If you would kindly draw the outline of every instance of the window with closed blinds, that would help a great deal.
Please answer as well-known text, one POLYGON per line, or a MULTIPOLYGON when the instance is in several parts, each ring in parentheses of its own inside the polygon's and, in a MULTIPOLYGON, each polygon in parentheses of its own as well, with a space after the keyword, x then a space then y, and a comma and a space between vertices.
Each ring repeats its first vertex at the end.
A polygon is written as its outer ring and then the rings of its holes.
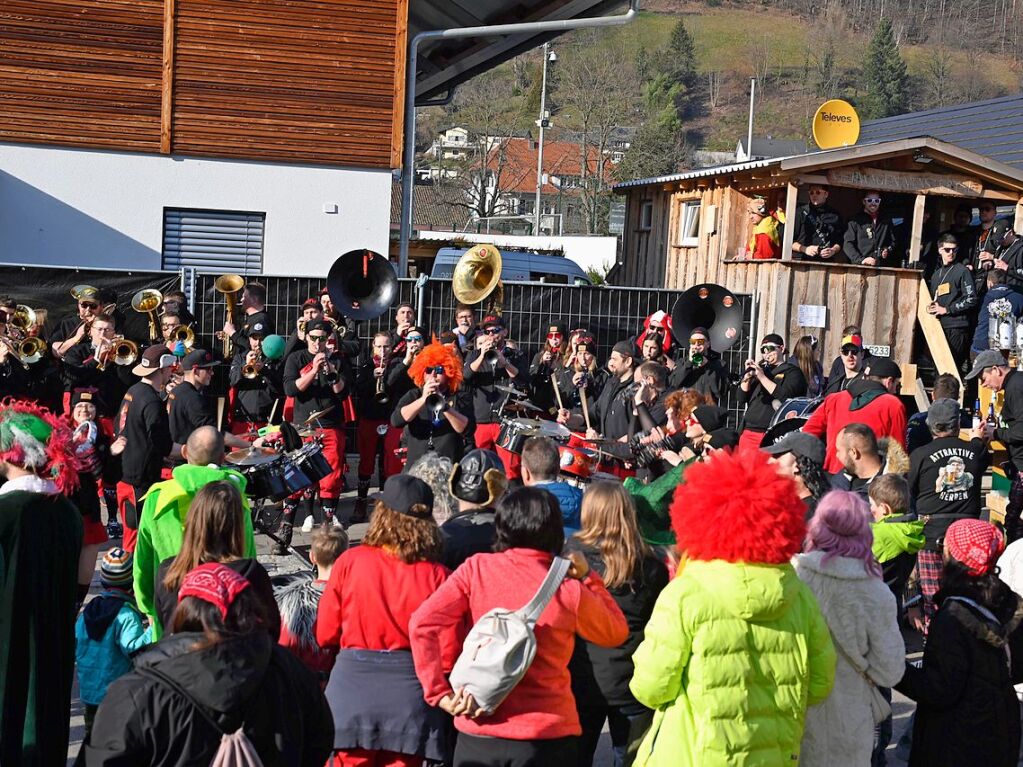
POLYGON ((163 268, 170 271, 192 266, 201 272, 256 274, 262 272, 265 213, 207 210, 168 209, 164 209, 163 253, 163 268))

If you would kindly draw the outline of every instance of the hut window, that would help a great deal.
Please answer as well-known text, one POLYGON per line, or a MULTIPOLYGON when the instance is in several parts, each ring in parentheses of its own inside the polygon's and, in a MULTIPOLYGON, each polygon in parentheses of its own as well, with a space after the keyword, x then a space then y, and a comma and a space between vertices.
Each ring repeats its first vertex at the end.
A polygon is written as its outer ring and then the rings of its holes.
POLYGON ((681 209, 679 219, 679 234, 678 245, 682 247, 698 247, 699 241, 701 202, 697 201, 688 201, 681 203, 681 209))
POLYGON ((639 230, 650 230, 652 227, 653 205, 653 201, 642 201, 640 207, 639 226, 639 230))

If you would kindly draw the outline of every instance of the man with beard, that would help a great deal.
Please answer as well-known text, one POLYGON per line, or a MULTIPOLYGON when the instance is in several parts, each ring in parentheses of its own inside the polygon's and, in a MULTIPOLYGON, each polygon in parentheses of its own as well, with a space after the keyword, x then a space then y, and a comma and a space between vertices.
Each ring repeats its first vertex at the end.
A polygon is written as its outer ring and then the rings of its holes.
POLYGON ((843 251, 851 263, 866 266, 894 266, 898 264, 894 226, 891 216, 881 212, 881 196, 878 190, 867 190, 863 197, 863 211, 854 215, 848 223, 845 234, 843 251))
POLYGON ((739 385, 738 404, 746 406, 740 437, 740 448, 758 448, 777 408, 775 403, 782 403, 789 399, 805 396, 808 384, 799 366, 787 359, 784 341, 780 335, 772 333, 764 336, 760 346, 761 358, 759 362, 751 359, 746 360, 744 375, 739 385))
POLYGON ((677 363, 669 375, 667 386, 667 390, 684 389, 693 389, 712 398, 715 403, 719 402, 728 384, 728 372, 721 360, 721 355, 712 349, 707 330, 701 327, 696 327, 691 331, 689 341, 689 353, 684 360, 677 363))
POLYGON ((590 424, 591 428, 587 429, 587 438, 602 437, 609 440, 621 440, 628 436, 634 405, 632 395, 634 369, 633 344, 627 341, 620 341, 614 345, 607 364, 610 375, 595 403, 590 406, 590 424))
POLYGON ((819 260, 829 263, 847 263, 848 259, 842 251, 842 239, 844 231, 844 224, 838 212, 826 203, 830 192, 826 186, 819 184, 811 184, 808 189, 809 202, 797 209, 792 251, 800 255, 802 260, 819 260))

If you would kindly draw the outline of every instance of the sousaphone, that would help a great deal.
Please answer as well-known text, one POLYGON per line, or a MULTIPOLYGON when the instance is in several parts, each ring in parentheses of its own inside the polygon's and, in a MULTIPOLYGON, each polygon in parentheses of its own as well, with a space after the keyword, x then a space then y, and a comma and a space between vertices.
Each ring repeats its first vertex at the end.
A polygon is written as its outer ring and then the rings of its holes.
POLYGON ((495 313, 500 314, 503 297, 503 287, 500 281, 502 266, 501 252, 492 244, 477 244, 465 252, 455 266, 452 277, 452 290, 456 299, 465 305, 476 305, 494 293, 493 303, 495 313))
POLYGON ((672 324, 672 334, 679 343, 685 345, 693 329, 699 327, 706 328, 711 348, 719 353, 729 348, 738 340, 741 333, 743 320, 742 308, 738 300, 730 291, 719 285, 706 283, 694 286, 685 291, 676 302, 671 312, 672 324))
POLYGON ((326 288, 333 304, 344 316, 357 320, 370 320, 378 317, 388 310, 397 295, 398 281, 395 269, 385 256, 368 249, 357 249, 345 253, 336 259, 328 272, 326 288))

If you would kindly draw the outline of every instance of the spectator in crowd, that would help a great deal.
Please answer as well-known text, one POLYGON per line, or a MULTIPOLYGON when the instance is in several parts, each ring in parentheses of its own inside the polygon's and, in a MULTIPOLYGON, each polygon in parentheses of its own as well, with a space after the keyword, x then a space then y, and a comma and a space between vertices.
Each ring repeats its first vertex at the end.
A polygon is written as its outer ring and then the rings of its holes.
POLYGON ((100 581, 103 591, 90 601, 78 618, 75 629, 76 661, 79 684, 79 697, 84 706, 85 740, 89 737, 97 709, 105 696, 109 685, 133 668, 131 656, 151 643, 151 631, 145 627, 142 615, 135 605, 132 590, 132 554, 116 547, 107 551, 100 564, 100 581))
POLYGON ((978 215, 980 222, 978 226, 974 228, 974 239, 973 248, 966 255, 965 262, 970 268, 974 275, 976 283, 976 289, 978 293, 983 290, 985 273, 994 267, 995 254, 1000 244, 996 236, 998 232, 996 228, 997 209, 995 203, 991 201, 983 200, 978 203, 978 215))
POLYGON ((885 472, 885 462, 880 450, 878 441, 872 430, 864 424, 852 423, 845 426, 838 434, 836 441, 836 456, 843 468, 832 475, 832 489, 856 492, 865 499, 871 482, 885 472))
POLYGON ((92 734, 83 747, 83 763, 88 767, 119 764, 180 766, 214 763, 224 737, 239 731, 245 738, 234 743, 251 763, 321 767, 329 755, 333 730, 329 709, 313 675, 289 651, 275 644, 267 631, 271 621, 265 601, 242 575, 225 565, 211 562, 196 567, 183 579, 169 637, 137 658, 134 669, 112 684, 97 712, 92 734))
POLYGON ((994 263, 994 268, 1005 273, 1005 283, 1016 290, 1023 289, 1023 240, 1014 230, 1014 225, 1008 221, 1000 221, 995 226, 995 242, 999 244, 996 250, 997 257, 994 263))
POLYGON ((775 259, 780 257, 782 241, 781 228, 777 219, 768 208, 766 200, 761 197, 754 197, 749 200, 747 207, 752 228, 752 232, 746 250, 746 257, 752 259, 775 259))
POLYGON ((607 648, 620 646, 629 637, 626 619, 597 574, 579 551, 574 553, 568 579, 564 580, 536 624, 537 654, 523 677, 493 715, 483 715, 470 693, 452 689, 445 675, 447 645, 460 646, 466 628, 495 607, 522 606, 531 600, 549 570, 552 560, 565 547, 562 520, 553 496, 537 488, 523 487, 508 494, 497 508, 495 553, 472 556, 415 612, 411 625, 412 648, 416 667, 428 703, 438 706, 454 716, 458 734, 454 756, 454 767, 525 767, 529 765, 567 765, 576 763, 581 726, 572 694, 568 666, 576 638, 607 648))
POLYGON ((906 439, 906 418, 905 407, 895 394, 902 372, 895 362, 887 358, 872 358, 867 368, 846 390, 827 396, 803 426, 803 430, 824 440, 826 448, 824 468, 832 474, 843 470, 843 465, 836 453, 837 436, 846 425, 853 423, 861 423, 870 427, 878 439, 886 436, 891 437, 904 447, 906 439))
POLYGON ((449 487, 449 483, 453 467, 451 459, 433 452, 427 452, 406 470, 408 474, 424 481, 431 489, 434 495, 434 501, 432 515, 437 525, 441 526, 459 511, 459 501, 452 494, 449 487))
POLYGON ((904 677, 895 689, 917 702, 909 764, 913 767, 950 767, 968 764, 1010 766, 1018 763, 1020 748, 1020 705, 1012 684, 1023 680, 1018 661, 1023 649, 1023 633, 1018 629, 1023 616, 1021 600, 999 579, 995 565, 1005 546, 1003 534, 990 523, 973 519, 960 519, 947 529, 944 546, 945 559, 937 599, 938 611, 929 629, 921 668, 907 662, 904 677))
MULTIPOLYGON (((998 321, 992 314, 998 314, 1008 318, 1014 337, 1016 324, 1023 313, 1023 294, 1006 284, 1006 271, 994 269, 986 273, 987 291, 982 299, 977 317, 977 322, 970 346, 970 357, 974 358, 982 351, 992 348, 1002 348, 1000 343, 992 346, 991 341, 992 329, 996 338, 998 321)), ((1008 346, 1015 344, 1013 339, 1008 346)))
POLYGON ((960 438, 960 409, 957 401, 937 398, 928 409, 927 423, 934 438, 931 442, 915 450, 910 458, 909 491, 915 502, 916 513, 925 524, 923 530, 926 542, 918 557, 919 586, 921 590, 924 626, 932 619, 937 609, 934 599, 943 563, 942 544, 949 526, 959 519, 980 517, 982 504, 982 480, 991 460, 983 427, 972 433, 969 442, 960 438))
POLYGON ((74 632, 78 561, 83 538, 82 516, 66 497, 77 486, 71 431, 66 422, 32 403, 9 400, 0 404, 0 475, 7 480, 0 488, 0 697, 0 761, 4 766, 65 764, 69 734, 69 715, 74 669, 74 632))
POLYGON ((467 559, 475 554, 491 551, 496 536, 495 521, 497 504, 506 491, 508 483, 500 457, 492 451, 476 448, 468 452, 460 462, 455 465, 449 476, 449 492, 458 504, 458 511, 440 527, 443 544, 442 562, 453 571, 467 559))
POLYGON ((315 626, 319 602, 335 562, 348 547, 348 536, 342 529, 323 524, 312 533, 309 559, 316 573, 303 573, 282 587, 275 589, 275 597, 281 618, 281 628, 279 644, 291 650, 319 679, 321 686, 325 686, 334 663, 335 651, 322 649, 316 641, 315 626))
POLYGON ((832 370, 823 394, 827 395, 836 393, 845 390, 851 382, 857 378, 862 371, 867 353, 863 345, 862 337, 857 333, 849 333, 842 336, 838 368, 832 365, 832 370))
POLYGON ((823 465, 825 450, 823 443, 817 438, 804 432, 794 431, 787 434, 774 444, 763 450, 772 457, 772 461, 781 475, 791 478, 795 482, 797 494, 805 506, 805 518, 808 522, 812 517, 818 503, 831 489, 830 477, 824 472, 823 465))
POLYGON ((883 579, 895 598, 901 615, 904 595, 908 580, 917 563, 917 555, 924 545, 924 522, 911 513, 909 487, 905 478, 898 474, 886 473, 875 479, 868 489, 868 499, 873 520, 872 527, 873 539, 872 550, 883 571, 883 579))
POLYGON ((685 482, 676 492, 671 511, 678 547, 688 557, 682 569, 659 595, 642 642, 633 656, 635 671, 630 687, 638 701, 659 712, 639 749, 637 764, 677 764, 680 758, 691 764, 786 764, 798 762, 806 707, 823 701, 832 689, 836 658, 825 620, 810 589, 799 580, 789 560, 799 551, 804 533, 804 507, 789 479, 780 475, 762 452, 719 452, 687 469, 685 482))
POLYGON ((253 586, 253 592, 265 601, 266 626, 276 642, 280 633, 280 617, 273 595, 272 586, 265 568, 253 557, 247 557, 244 531, 247 515, 243 507, 240 493, 235 483, 229 480, 218 480, 204 485, 195 495, 185 520, 182 542, 179 553, 162 561, 158 567, 154 598, 155 618, 163 628, 169 626, 179 600, 179 589, 187 574, 202 563, 220 563, 240 574, 253 586))
POLYGON ((652 720, 653 712, 637 702, 628 687, 633 673, 632 655, 643 639, 645 627, 659 593, 668 583, 667 568, 640 536, 634 508, 629 495, 618 482, 594 482, 586 490, 581 511, 582 527, 567 543, 568 550, 580 550, 589 564, 604 580, 609 592, 625 616, 629 626, 629 637, 620 647, 607 649, 578 639, 570 665, 573 692, 583 732, 579 748, 578 765, 591 765, 604 722, 609 722, 615 767, 629 763, 639 743, 638 738, 652 720))
POLYGON ((800 369, 807 382, 807 397, 816 398, 823 395, 825 386, 821 362, 817 359, 817 339, 813 336, 802 336, 796 343, 793 349, 793 359, 800 369))
POLYGON ((901 679, 906 649, 898 626, 896 601, 882 579, 882 569, 873 557, 869 505, 858 494, 833 490, 822 499, 807 532, 805 552, 795 558, 795 570, 816 596, 838 655, 834 686, 826 700, 807 709, 806 724, 799 760, 800 765, 828 767, 838 764, 870 765, 876 724, 870 700, 879 690, 890 701, 890 687, 901 679))
POLYGON ((534 436, 526 440, 522 450, 522 478, 524 486, 535 486, 550 492, 555 498, 561 512, 566 535, 570 535, 580 529, 580 511, 583 495, 582 490, 559 479, 560 457, 557 446, 552 439, 542 436, 534 436))
POLYGON ((931 277, 929 284, 932 300, 927 309, 928 313, 938 318, 953 358, 960 372, 968 359, 972 334, 970 326, 979 300, 970 271, 957 260, 958 247, 953 236, 947 234, 939 236, 938 249, 942 263, 931 277))
MULTIPOLYGON (((861 358, 861 362, 865 362, 870 359, 871 355, 870 351, 863 345, 862 338, 862 331, 859 325, 852 324, 844 327, 841 334, 843 340, 848 336, 860 336, 861 339, 859 345, 862 350, 861 358)), ((843 371, 846 367, 845 355, 839 354, 832 362, 828 376, 828 386, 830 386, 833 379, 841 379, 843 376, 843 371)), ((861 365, 857 370, 863 369, 861 365)), ((844 384, 840 388, 845 389, 844 384)), ((831 390, 826 393, 833 393, 831 390)))
MULTIPOLYGON (((416 609, 445 582, 449 570, 440 563, 443 541, 430 513, 434 498, 427 483, 406 474, 389 476, 371 514, 370 526, 361 545, 345 552, 336 562, 320 601, 315 635, 321 648, 339 650, 326 690, 334 721, 334 758, 329 763, 338 767, 384 764, 396 767, 418 767, 425 758, 442 762, 447 756, 445 713, 425 702, 410 652, 410 619, 416 609)), ((454 645, 445 646, 445 657, 452 657, 454 645)))
POLYGON ((842 251, 842 245, 845 226, 839 213, 827 203, 830 189, 822 184, 813 184, 808 187, 807 191, 809 202, 799 207, 796 212, 796 219, 793 223, 794 228, 792 250, 801 256, 803 260, 818 260, 825 263, 848 263, 847 259, 842 251))
POLYGON ((867 190, 863 196, 863 211, 854 215, 848 222, 844 238, 843 251, 851 263, 866 266, 897 266, 899 261, 894 224, 890 215, 881 211, 882 198, 878 190, 867 190))
POLYGON ((211 482, 232 481, 239 490, 243 509, 244 556, 253 561, 257 556, 249 501, 245 495, 246 477, 232 468, 220 468, 224 461, 224 443, 222 434, 213 426, 204 426, 193 431, 180 451, 187 463, 174 467, 171 479, 154 484, 145 497, 142 518, 139 524, 134 561, 135 590, 139 608, 148 615, 152 624, 154 641, 162 636, 162 624, 157 614, 155 598, 160 564, 165 560, 178 554, 181 549, 186 518, 197 491, 211 482))
MULTIPOLYGON (((927 410, 912 414, 907 420, 907 451, 910 456, 918 448, 932 441, 933 437, 927 423, 927 410)), ((931 393, 931 402, 941 399, 949 399, 960 402, 960 380, 956 375, 949 373, 943 373, 936 376, 931 393)), ((969 429, 972 418, 968 410, 960 409, 960 425, 969 429)))
POLYGON ((740 448, 759 447, 764 435, 775 413, 775 403, 806 395, 807 381, 797 364, 787 359, 784 341, 780 335, 773 333, 764 336, 760 346, 761 360, 746 359, 744 376, 739 384, 738 403, 746 407, 740 439, 740 448))

